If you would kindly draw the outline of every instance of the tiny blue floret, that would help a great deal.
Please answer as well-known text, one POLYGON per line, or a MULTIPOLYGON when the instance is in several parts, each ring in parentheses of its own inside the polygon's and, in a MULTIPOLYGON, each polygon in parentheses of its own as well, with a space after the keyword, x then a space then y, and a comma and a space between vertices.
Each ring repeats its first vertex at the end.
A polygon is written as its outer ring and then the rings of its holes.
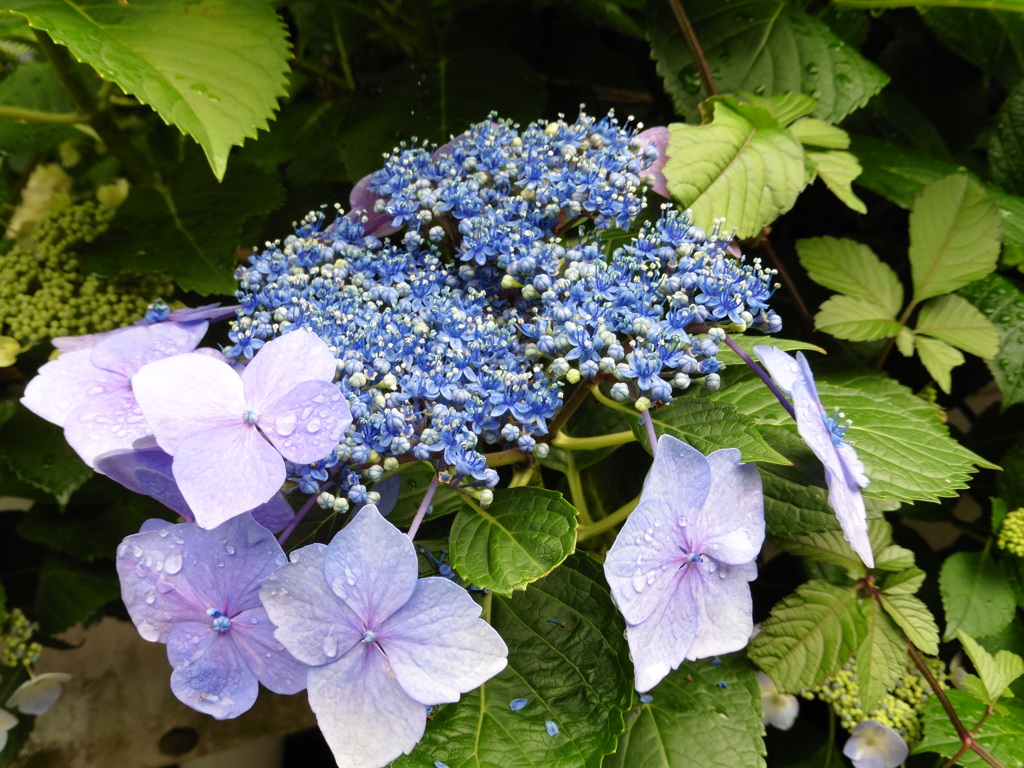
POLYGON ((551 720, 547 720, 545 723, 545 730, 549 736, 556 736, 559 732, 559 727, 555 722, 551 720))
POLYGON ((641 694, 639 698, 641 703, 645 704, 653 702, 653 696, 649 694, 641 694))
POLYGON ((516 698, 511 701, 509 705, 512 711, 519 711, 525 708, 529 704, 528 699, 524 698, 516 698))

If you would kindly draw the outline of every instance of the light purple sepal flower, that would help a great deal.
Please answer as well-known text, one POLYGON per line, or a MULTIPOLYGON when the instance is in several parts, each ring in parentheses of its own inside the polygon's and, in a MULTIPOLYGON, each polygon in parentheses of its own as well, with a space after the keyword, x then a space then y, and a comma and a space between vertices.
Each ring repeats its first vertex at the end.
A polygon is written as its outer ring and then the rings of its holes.
POLYGON ((607 554, 604 569, 614 598, 627 623, 627 631, 638 691, 648 691, 685 659, 704 658, 742 649, 752 632, 752 602, 748 583, 756 577, 755 559, 763 542, 765 529, 761 480, 754 464, 741 464, 738 449, 719 450, 707 456, 672 436, 662 435, 639 502, 607 554))
MULTIPOLYGON (((133 492, 149 496, 177 513, 190 523, 196 519, 173 477, 172 466, 173 458, 157 446, 151 436, 137 441, 133 450, 108 452, 96 458, 95 465, 97 469, 133 492)), ((294 511, 280 492, 266 502, 249 511, 258 523, 274 533, 282 531, 294 518, 294 511)))
POLYGON ((868 568, 875 567, 867 530, 866 512, 861 490, 869 484, 862 464, 852 446, 833 430, 830 420, 821 404, 813 375, 804 355, 798 351, 795 358, 775 347, 759 346, 754 348, 755 353, 779 387, 791 396, 799 434, 824 466, 829 504, 835 512, 846 539, 868 568))
POLYGON ((88 465, 93 466, 96 456, 109 451, 130 448, 136 439, 150 434, 150 429, 140 410, 131 386, 131 378, 146 364, 193 350, 206 332, 207 323, 201 322, 185 326, 169 323, 131 327, 100 340, 93 346, 65 353, 40 368, 38 375, 29 382, 21 401, 27 408, 43 418, 64 428, 67 441, 88 465))
POLYGON ((375 507, 366 505, 329 545, 313 544, 291 553, 292 563, 278 570, 265 581, 260 595, 272 621, 279 626, 275 635, 297 659, 309 664, 308 689, 310 704, 340 768, 378 768, 413 748, 424 734, 427 706, 453 702, 504 669, 508 650, 498 633, 480 618, 481 609, 463 588, 442 577, 417 578, 417 558, 411 540, 381 517, 375 507))
MULTIPOLYGON (((237 306, 223 307, 218 303, 192 308, 185 307, 171 311, 165 319, 160 321, 190 327, 194 331, 201 327, 203 332, 200 337, 205 334, 209 321, 220 321, 236 315, 237 306)), ((67 352, 92 347, 103 340, 137 326, 154 324, 144 317, 130 326, 119 327, 108 331, 85 335, 54 337, 52 341, 54 347, 62 352, 67 352)))
POLYGON ((642 131, 636 137, 646 146, 652 146, 658 150, 658 157, 649 167, 638 174, 640 178, 651 177, 651 189, 658 194, 666 198, 671 197, 667 188, 667 182, 663 172, 668 158, 667 151, 669 140, 669 129, 664 126, 657 126, 642 131))
POLYGON ((236 515, 266 502, 282 487, 286 478, 285 459, 300 463, 315 462, 331 453, 350 424, 352 415, 343 394, 332 382, 336 369, 335 359, 326 343, 310 332, 298 330, 266 343, 239 375, 229 364, 195 353, 166 359, 145 367, 132 380, 135 395, 160 447, 173 456, 173 475, 198 524, 209 529, 236 515))
POLYGON ((385 213, 375 213, 375 206, 378 196, 369 189, 371 175, 367 175, 358 181, 351 191, 349 199, 351 212, 349 216, 365 216, 367 220, 363 223, 365 236, 382 237, 392 234, 401 228, 392 225, 392 217, 385 213))
POLYGON ((288 560, 272 534, 246 514, 236 516, 214 530, 205 530, 193 523, 169 524, 163 521, 149 521, 140 533, 127 537, 118 548, 117 565, 124 604, 143 639, 165 643, 172 668, 171 687, 176 697, 188 706, 219 719, 233 718, 248 710, 256 700, 259 682, 276 693, 295 693, 305 688, 306 666, 292 657, 273 636, 274 627, 259 599, 259 582, 288 560))
POLYGON ((896 768, 905 762, 909 754, 909 749, 904 739, 892 728, 874 720, 865 720, 855 726, 843 749, 843 754, 851 760, 856 768, 896 768))

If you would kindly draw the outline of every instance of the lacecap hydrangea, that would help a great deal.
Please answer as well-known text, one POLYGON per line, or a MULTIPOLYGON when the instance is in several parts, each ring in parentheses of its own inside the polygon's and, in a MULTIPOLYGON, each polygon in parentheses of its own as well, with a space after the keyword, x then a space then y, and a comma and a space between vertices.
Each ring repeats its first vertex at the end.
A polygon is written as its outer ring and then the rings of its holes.
POLYGON ((238 271, 240 311, 230 335, 229 359, 250 358, 269 339, 300 327, 314 332, 333 349, 341 375, 338 384, 352 408, 353 426, 333 454, 308 464, 289 464, 289 476, 306 493, 320 493, 320 504, 340 510, 373 499, 372 484, 406 460, 429 460, 445 483, 493 487, 499 479, 486 454, 507 449, 544 456, 548 426, 563 403, 563 386, 596 377, 611 381, 616 399, 666 402, 696 379, 712 389, 719 385, 718 341, 727 329, 778 331, 782 320, 766 305, 775 287, 772 273, 729 252, 729 238, 694 227, 688 215, 667 208, 632 237, 607 237, 605 229, 629 230, 643 211, 660 155, 653 142, 610 115, 597 120, 582 113, 575 121, 536 122, 522 129, 505 120, 486 120, 439 149, 402 145, 352 194, 356 209, 329 222, 325 211, 310 213, 284 241, 269 244, 238 271))

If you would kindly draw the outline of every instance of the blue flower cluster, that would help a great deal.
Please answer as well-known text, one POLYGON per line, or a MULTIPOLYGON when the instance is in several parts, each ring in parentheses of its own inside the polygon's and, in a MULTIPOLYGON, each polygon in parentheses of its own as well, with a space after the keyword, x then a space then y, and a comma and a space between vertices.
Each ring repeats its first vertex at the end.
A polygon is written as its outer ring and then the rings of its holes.
POLYGON ((340 509, 375 498, 367 487, 406 459, 431 461, 445 483, 495 486, 498 474, 488 466, 484 450, 514 448, 544 456, 549 422, 561 406, 564 384, 601 376, 612 383, 615 398, 666 402, 696 376, 717 387, 717 345, 706 333, 711 325, 776 331, 782 323, 766 304, 773 289, 771 273, 727 254, 728 240, 693 227, 688 216, 670 210, 612 253, 594 229, 629 229, 645 204, 643 174, 657 158, 657 150, 610 116, 596 120, 583 114, 574 122, 535 123, 521 131, 507 121, 485 121, 431 154, 426 148, 398 148, 368 180, 374 208, 340 215, 329 225, 323 212, 307 215, 293 235, 258 252, 238 271, 240 308, 226 356, 249 359, 268 339, 299 327, 313 331, 332 347, 354 424, 332 456, 308 465, 289 465, 290 476, 308 494, 337 483, 347 500, 324 492, 320 503, 340 509))

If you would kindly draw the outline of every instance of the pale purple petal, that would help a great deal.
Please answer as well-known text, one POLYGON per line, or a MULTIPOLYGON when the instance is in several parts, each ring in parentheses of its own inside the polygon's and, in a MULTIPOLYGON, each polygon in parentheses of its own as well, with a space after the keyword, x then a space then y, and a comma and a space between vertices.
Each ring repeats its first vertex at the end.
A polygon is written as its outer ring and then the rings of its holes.
POLYGON ((855 726, 843 749, 843 754, 851 760, 856 768, 896 768, 904 763, 909 755, 909 748, 903 738, 892 728, 874 720, 865 720, 855 726))
POLYGON ((407 602, 413 594, 417 582, 418 564, 413 544, 407 536, 381 516, 375 506, 367 505, 359 511, 348 525, 332 539, 324 556, 324 572, 327 582, 335 594, 345 602, 367 627, 378 626, 407 602))
POLYGON ((90 348, 95 346, 99 341, 127 330, 130 326, 125 326, 102 332, 72 336, 67 336, 55 337, 50 340, 53 346, 62 353, 66 353, 90 348))
POLYGON ((258 684, 256 676, 239 653, 230 637, 230 631, 222 633, 212 629, 209 623, 185 622, 174 625, 168 637, 167 648, 169 661, 174 668, 171 678, 171 689, 175 696, 186 705, 220 720, 233 718, 249 710, 258 696, 258 684))
POLYGON ((480 619, 481 609, 465 589, 444 578, 428 577, 417 581, 416 589, 409 601, 381 625, 376 634, 376 639, 386 654, 403 689, 413 698, 426 705, 456 702, 461 694, 479 686, 504 669, 507 662, 508 648, 496 631, 486 622, 480 619))
POLYGON ((46 420, 63 427, 69 413, 88 398, 107 392, 127 388, 128 383, 126 378, 118 374, 98 368, 92 364, 90 348, 65 353, 40 367, 37 374, 27 385, 21 401, 26 408, 46 420))
POLYGON ((369 189, 371 175, 367 175, 358 181, 351 191, 349 201, 351 212, 349 216, 358 215, 360 211, 366 218, 364 225, 364 232, 366 236, 385 237, 399 230, 391 224, 392 217, 385 213, 375 213, 375 205, 378 198, 376 194, 369 189))
POLYGON ((268 501, 258 506, 250 511, 255 521, 273 533, 277 533, 283 530, 295 517, 295 513, 290 505, 280 492, 268 501))
POLYGON ((112 451, 97 457, 94 463, 97 469, 130 490, 145 495, 152 495, 137 474, 140 470, 146 470, 170 477, 172 457, 158 447, 138 448, 139 441, 135 442, 132 449, 112 451))
POLYGON ((791 393, 795 382, 803 376, 795 359, 784 351, 775 347, 765 346, 755 346, 753 350, 755 354, 777 385, 787 394, 791 393))
POLYGON ((64 684, 71 680, 72 675, 65 673, 44 673, 35 676, 21 684, 11 695, 4 706, 11 708, 16 708, 20 713, 36 716, 46 714, 61 695, 64 684))
POLYGON ((701 568, 694 571, 701 577, 688 580, 687 587, 690 591, 690 599, 697 608, 696 635, 685 657, 691 660, 716 656, 742 649, 747 645, 753 630, 752 613, 752 600, 748 582, 756 578, 757 570, 753 562, 738 566, 719 565, 716 570, 701 568))
POLYGON ((198 524, 204 528, 211 529, 243 512, 250 510, 270 500, 281 488, 286 478, 284 461, 274 448, 261 436, 256 428, 239 421, 237 425, 230 428, 209 429, 190 436, 178 445, 172 466, 173 475, 198 524))
POLYGON ((402 754, 410 752, 423 736, 426 722, 426 707, 407 694, 397 681, 386 657, 375 644, 360 643, 335 663, 310 669, 308 679, 310 704, 339 768, 379 768, 402 754))
POLYGON ((296 463, 310 463, 328 456, 338 444, 352 420, 350 408, 345 397, 335 385, 325 381, 310 380, 300 383, 283 396, 275 400, 260 412, 258 424, 268 438, 285 458, 296 463))
POLYGON ((661 196, 667 198, 671 197, 667 188, 667 182, 663 172, 668 159, 667 151, 670 136, 668 128, 664 126, 658 126, 641 131, 637 136, 645 147, 649 145, 654 146, 658 151, 658 157, 649 167, 638 174, 640 178, 651 177, 652 182, 651 189, 661 196))
POLYGON ((119 373, 127 378, 131 376, 148 363, 169 357, 191 352, 198 344, 206 330, 205 322, 184 327, 173 323, 161 323, 153 325, 134 326, 121 333, 101 339, 92 349, 92 361, 97 367, 119 373))
POLYGON ((658 441, 655 457, 644 484, 644 497, 671 510, 677 524, 684 523, 683 527, 689 524, 690 518, 700 510, 711 489, 711 472, 705 456, 699 451, 671 435, 662 435, 658 441))
POLYGON ((238 652, 248 665, 255 673, 260 683, 275 693, 290 694, 303 690, 306 686, 307 665, 294 659, 274 636, 275 625, 269 620, 265 607, 261 606, 244 611, 233 617, 229 632, 238 652))
POLYGON ((137 400, 161 448, 173 455, 182 441, 200 431, 237 425, 244 425, 243 416, 248 407, 244 398, 241 379, 229 365, 196 353, 189 353, 156 361, 145 366, 132 379, 132 386, 137 400))
POLYGON ((835 513, 843 531, 844 537, 868 568, 874 568, 873 552, 868 534, 866 510, 860 488, 855 484, 849 483, 826 467, 826 484, 829 491, 828 500, 835 513))
POLYGON ((359 618, 332 591, 325 576, 323 564, 327 546, 322 544, 312 544, 291 552, 291 563, 280 568, 264 580, 259 596, 276 628, 275 636, 295 658, 309 665, 329 664, 361 642, 363 626, 359 618))
POLYGON ((137 439, 150 434, 150 429, 130 389, 122 388, 88 398, 68 414, 64 426, 64 433, 68 443, 89 466, 93 466, 96 458, 102 454, 112 451, 129 449, 137 439))
POLYGON ((374 485, 372 490, 378 493, 381 496, 375 506, 376 506, 381 515, 386 517, 393 509, 397 503, 401 487, 401 474, 399 473, 387 478, 374 485))
POLYGON ((257 353, 242 372, 241 377, 247 403, 259 412, 269 411, 272 404, 300 384, 311 380, 332 382, 337 369, 337 363, 329 346, 315 334, 301 328, 267 342, 257 353))
POLYGON ((665 600, 657 605, 654 613, 646 620, 637 624, 627 623, 626 635, 634 668, 636 690, 643 692, 653 689, 669 672, 675 669, 685 660, 687 651, 697 633, 697 607, 691 600, 684 578, 674 579, 669 590, 665 590, 665 600))
POLYGON ((762 483, 756 466, 752 463, 740 463, 740 452, 734 448, 714 451, 706 457, 711 471, 711 486, 713 493, 707 499, 687 532, 693 541, 698 535, 703 543, 700 549, 720 562, 738 565, 748 563, 756 558, 761 549, 765 534, 762 483))

